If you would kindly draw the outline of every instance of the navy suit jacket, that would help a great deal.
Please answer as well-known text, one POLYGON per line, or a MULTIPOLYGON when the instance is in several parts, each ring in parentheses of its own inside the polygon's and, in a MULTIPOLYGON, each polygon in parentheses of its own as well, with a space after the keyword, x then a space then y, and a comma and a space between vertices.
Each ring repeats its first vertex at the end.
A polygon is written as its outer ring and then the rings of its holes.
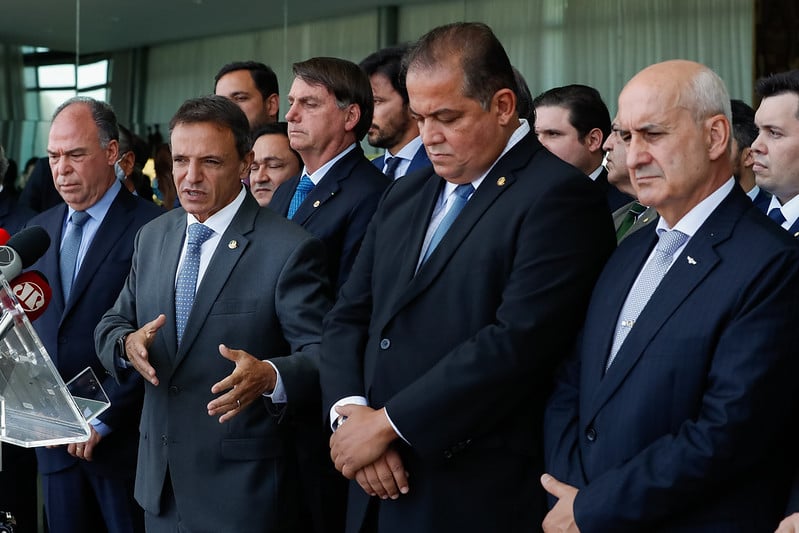
POLYGON ((608 182, 607 176, 608 174, 607 170, 603 168, 598 177, 594 181, 606 195, 609 208, 611 212, 614 212, 630 202, 635 199, 622 192, 608 182))
MULTIPOLYGON (((424 146, 422 145, 411 160, 410 164, 407 170, 406 175, 431 165, 430 161, 424 146)), ((384 154, 372 160, 372 162, 382 173, 385 157, 385 152, 384 154)), ((400 175, 395 177, 401 177, 400 175)))
POLYGON ((760 188, 756 197, 753 201, 754 205, 762 212, 766 214, 771 201, 772 195, 766 191, 760 188))
MULTIPOLYGON (((334 165, 311 191, 292 219, 324 242, 326 250, 328 270, 333 287, 338 290, 348 277, 367 227, 377 206, 379 199, 389 180, 369 162, 358 145, 334 165)), ((268 207, 285 217, 301 176, 297 176, 284 183, 276 190, 268 207)))
POLYGON ((5 229, 8 233, 12 235, 22 229, 28 220, 37 214, 37 212, 24 205, 18 203, 18 198, 10 192, 9 187, 4 187, 0 194, 0 228, 5 229))
MULTIPOLYGON (((69 300, 65 302, 61 292, 59 260, 63 224, 67 211, 66 203, 53 207, 31 219, 28 225, 41 225, 51 237, 50 249, 30 268, 42 271, 52 287, 52 299, 46 311, 33 325, 47 351, 64 380, 68 381, 88 366, 92 367, 111 401, 111 407, 97 418, 114 430, 97 445, 92 461, 80 461, 81 467, 96 474, 106 476, 133 477, 135 472, 137 436, 143 389, 141 378, 132 376, 118 384, 108 377, 96 354, 93 339, 93 332, 101 317, 113 304, 122 287, 130 269, 134 238, 139 228, 163 212, 159 207, 134 196, 122 186, 110 207, 88 250, 75 279, 69 300)), ((40 473, 57 472, 79 461, 66 452, 66 446, 52 449, 36 448, 40 473)))
POLYGON ((656 240, 654 224, 628 237, 611 257, 595 287, 573 361, 567 365, 550 400, 545 419, 546 468, 553 476, 580 489, 573 505, 576 521, 581 533, 651 531, 721 533, 773 531, 782 516, 794 463, 797 390, 795 379, 799 372, 795 336, 799 323, 799 245, 753 206, 738 186, 734 188, 686 245, 641 313, 606 374, 604 369, 613 340, 615 323, 629 291, 656 240))
MULTIPOLYGON (((541 474, 541 417, 554 366, 580 326, 590 290, 615 241, 605 197, 582 173, 544 150, 531 131, 497 162, 418 273, 416 268, 425 234, 444 180, 431 172, 418 171, 393 182, 382 198, 351 275, 325 321, 320 372, 325 409, 346 396, 364 396, 375 410, 384 407, 410 445, 397 443, 409 476, 410 492, 395 501, 380 502, 380 532, 487 531, 533 531, 543 517, 544 496, 537 477, 541 474)), ((369 499, 363 489, 351 484, 347 531, 359 531, 369 499)))

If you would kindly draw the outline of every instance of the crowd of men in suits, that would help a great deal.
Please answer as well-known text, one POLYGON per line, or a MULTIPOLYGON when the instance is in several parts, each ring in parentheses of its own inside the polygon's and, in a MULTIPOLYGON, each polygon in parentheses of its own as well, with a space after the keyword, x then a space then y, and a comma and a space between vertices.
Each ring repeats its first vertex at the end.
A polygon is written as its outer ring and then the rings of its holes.
POLYGON ((532 99, 491 28, 475 22, 437 27, 412 45, 380 50, 359 64, 321 56, 294 64, 285 123, 277 123, 280 102, 276 77, 268 66, 251 61, 226 64, 215 77, 215 95, 187 100, 170 120, 171 168, 180 208, 165 212, 125 187, 123 140, 111 107, 89 98, 74 97, 55 110, 48 140, 48 163, 61 203, 26 222, 46 228, 54 244, 35 265, 55 284, 53 302, 34 328, 65 380, 89 365, 100 375, 113 406, 93 421, 88 442, 36 450, 50 532, 407 532, 472 531, 621 532, 626 531, 799 532, 799 480, 794 480, 799 363, 791 340, 799 314, 799 70, 758 81, 759 109, 731 100, 721 78, 703 64, 674 59, 646 67, 624 85, 613 120, 597 90, 582 84, 553 88, 532 99), (369 162, 359 144, 363 138, 386 153, 369 162))

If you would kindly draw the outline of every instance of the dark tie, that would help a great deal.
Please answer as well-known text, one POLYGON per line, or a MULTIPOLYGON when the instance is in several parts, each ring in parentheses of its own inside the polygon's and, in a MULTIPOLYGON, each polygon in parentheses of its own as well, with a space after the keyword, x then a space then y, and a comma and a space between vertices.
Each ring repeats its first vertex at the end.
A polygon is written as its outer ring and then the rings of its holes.
POLYGON ((62 243, 59 266, 61 274, 62 293, 65 303, 68 299, 71 291, 71 287, 76 274, 77 260, 83 234, 83 226, 91 216, 84 211, 75 211, 68 222, 65 234, 62 243))
POLYGON ((288 219, 292 219, 295 214, 309 193, 314 188, 314 184, 307 175, 303 175, 299 183, 298 184, 290 204, 287 216, 288 219))
POLYGON ((396 172, 399 165, 403 158, 397 157, 390 157, 386 156, 385 162, 386 168, 384 173, 388 178, 393 180, 396 176, 396 172))
POLYGON ((617 241, 621 239, 630 229, 634 224, 639 216, 646 211, 647 207, 646 207, 636 201, 631 204, 620 225, 616 233, 617 241))
POLYGON ((189 226, 186 248, 186 252, 176 284, 175 302, 177 335, 178 343, 181 341, 194 300, 200 263, 200 252, 202 244, 214 234, 213 230, 203 224, 195 223, 189 226))
POLYGON ((454 221, 458 216, 466 204, 470 196, 474 191, 474 186, 470 183, 457 186, 454 192, 454 199, 450 208, 435 231, 433 235, 423 258, 422 263, 426 262, 429 257, 438 245, 454 221))
POLYGON ((778 207, 772 209, 768 212, 768 216, 773 220, 779 225, 781 226, 786 220, 780 208, 778 207))
POLYGON ((673 254, 688 240, 688 235, 676 230, 660 232, 659 239, 652 257, 641 272, 629 293, 620 314, 616 328, 611 352, 606 364, 606 370, 611 366, 620 348, 639 316, 668 270, 672 262, 673 254))

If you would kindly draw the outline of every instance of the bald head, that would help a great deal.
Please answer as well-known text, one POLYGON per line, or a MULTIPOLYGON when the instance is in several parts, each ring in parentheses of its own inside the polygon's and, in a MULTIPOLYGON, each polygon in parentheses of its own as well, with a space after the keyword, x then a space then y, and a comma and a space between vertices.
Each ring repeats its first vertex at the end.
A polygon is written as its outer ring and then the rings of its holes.
POLYGON ((730 148, 730 108, 729 97, 723 82, 713 71, 698 63, 680 60, 657 63, 642 70, 628 82, 619 97, 618 128, 627 149, 627 166, 640 203, 655 207, 670 226, 674 225, 689 211, 723 184, 732 174, 729 152, 730 148))

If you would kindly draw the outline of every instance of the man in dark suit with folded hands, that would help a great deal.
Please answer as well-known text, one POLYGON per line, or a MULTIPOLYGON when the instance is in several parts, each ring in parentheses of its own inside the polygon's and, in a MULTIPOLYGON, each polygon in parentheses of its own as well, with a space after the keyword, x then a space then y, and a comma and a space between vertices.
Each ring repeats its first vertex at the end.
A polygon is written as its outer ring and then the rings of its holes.
POLYGON ((618 132, 627 149, 627 165, 640 202, 656 208, 661 219, 627 238, 609 260, 596 285, 572 361, 564 369, 547 408, 544 427, 547 474, 541 479, 554 504, 543 525, 546 532, 770 532, 776 527, 784 510, 795 460, 798 361, 794 336, 799 324, 799 248, 794 240, 757 209, 732 177, 730 99, 722 80, 707 67, 690 61, 668 61, 645 68, 627 84, 620 95, 617 118, 618 132))
POLYGON ((615 241, 604 194, 578 171, 544 149, 517 114, 514 75, 507 55, 491 29, 482 24, 460 23, 434 29, 413 49, 408 60, 407 86, 412 110, 435 172, 410 174, 390 184, 373 219, 352 272, 325 324, 321 373, 324 404, 336 429, 331 440, 331 455, 342 474, 351 479, 347 521, 348 532, 526 531, 543 516, 543 493, 535 479, 541 467, 541 436, 539 423, 553 368, 579 328, 590 290, 615 241))

